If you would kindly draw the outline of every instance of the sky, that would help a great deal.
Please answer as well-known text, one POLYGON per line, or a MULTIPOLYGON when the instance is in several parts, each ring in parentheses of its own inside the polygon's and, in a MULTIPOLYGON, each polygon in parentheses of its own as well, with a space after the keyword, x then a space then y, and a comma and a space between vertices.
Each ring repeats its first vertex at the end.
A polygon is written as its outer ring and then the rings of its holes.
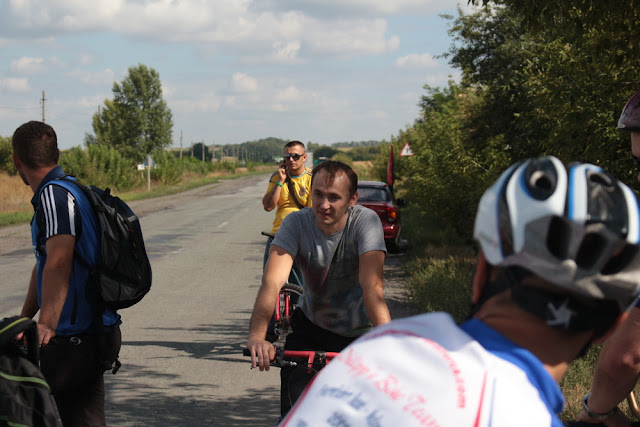
MULTIPOLYGON (((44 92, 44 120, 55 128, 61 149, 82 145, 85 133, 92 134, 91 119, 106 99, 113 99, 112 84, 122 82, 129 68, 143 64, 158 71, 165 100, 173 115, 173 147, 188 147, 193 143, 232 144, 269 137, 325 144, 343 141, 388 140, 418 118, 420 96, 425 95, 424 85, 444 87, 449 79, 459 80, 459 70, 452 69, 442 55, 454 42, 448 34, 450 23, 441 14, 457 15, 457 0, 39 0, 0 0, 0 136, 10 136, 22 122, 43 119, 42 97, 44 92)), ((459 6, 468 11, 465 0, 459 6)))

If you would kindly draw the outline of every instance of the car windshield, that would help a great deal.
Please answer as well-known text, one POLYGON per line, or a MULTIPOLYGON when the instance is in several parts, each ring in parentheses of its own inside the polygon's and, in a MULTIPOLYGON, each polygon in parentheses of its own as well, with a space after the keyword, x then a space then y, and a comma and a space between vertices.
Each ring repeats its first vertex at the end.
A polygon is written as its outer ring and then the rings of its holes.
POLYGON ((390 195, 387 190, 382 188, 364 187, 358 187, 358 201, 366 202, 367 201, 382 201, 387 202, 391 200, 390 195))

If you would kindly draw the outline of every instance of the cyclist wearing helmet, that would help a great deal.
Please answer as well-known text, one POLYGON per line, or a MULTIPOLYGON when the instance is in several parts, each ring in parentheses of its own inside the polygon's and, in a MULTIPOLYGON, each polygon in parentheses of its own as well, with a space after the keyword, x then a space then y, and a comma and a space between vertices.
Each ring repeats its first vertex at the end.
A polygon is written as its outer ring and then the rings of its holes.
POLYGON ((349 346, 320 373, 283 422, 284 426, 310 425, 451 426, 562 426, 557 414, 563 410, 564 399, 557 383, 566 372, 571 362, 584 352, 591 343, 603 340, 626 316, 627 309, 635 303, 640 291, 640 215, 635 195, 629 188, 596 166, 588 164, 563 165, 556 157, 541 157, 512 165, 483 196, 476 215, 474 236, 481 247, 472 278, 473 309, 471 318, 458 327, 448 313, 432 313, 396 320, 374 329, 349 346))
MULTIPOLYGON (((597 363, 590 392, 583 402, 584 409, 579 416, 579 420, 587 422, 601 422, 609 427, 628 426, 631 421, 622 412, 617 410, 617 405, 628 396, 635 386, 637 379, 640 374, 640 308, 637 304, 629 313, 629 317, 604 344, 597 363)), ((618 122, 618 128, 631 132, 631 141, 632 157, 640 168, 640 90, 629 99, 622 112, 618 122)))

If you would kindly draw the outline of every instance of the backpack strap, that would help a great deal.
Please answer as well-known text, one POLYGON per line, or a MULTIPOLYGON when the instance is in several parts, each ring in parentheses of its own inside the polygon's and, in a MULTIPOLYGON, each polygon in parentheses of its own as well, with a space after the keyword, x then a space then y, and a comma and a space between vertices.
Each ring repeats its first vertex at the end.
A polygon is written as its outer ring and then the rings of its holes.
POLYGON ((303 209, 305 206, 301 204, 297 197, 295 193, 295 191, 291 177, 287 174, 285 181, 287 184, 289 191, 290 196, 292 197, 294 202, 299 209, 303 209))
MULTIPOLYGON (((41 193, 48 185, 58 185, 64 188, 71 193, 79 204, 77 194, 74 193, 69 186, 62 183, 63 182, 73 183, 75 188, 76 188, 86 197, 89 204, 90 202, 83 189, 81 184, 77 181, 73 175, 66 174, 51 181, 41 188, 41 193)), ((40 210, 40 215, 37 215, 36 221, 37 221, 39 233, 37 241, 40 242, 42 239, 44 231, 44 219, 42 210, 40 210)), ((86 269, 91 270, 93 267, 85 258, 81 256, 74 247, 74 255, 86 269)), ((82 218, 78 223, 76 235, 76 240, 80 239, 82 232, 82 218)))

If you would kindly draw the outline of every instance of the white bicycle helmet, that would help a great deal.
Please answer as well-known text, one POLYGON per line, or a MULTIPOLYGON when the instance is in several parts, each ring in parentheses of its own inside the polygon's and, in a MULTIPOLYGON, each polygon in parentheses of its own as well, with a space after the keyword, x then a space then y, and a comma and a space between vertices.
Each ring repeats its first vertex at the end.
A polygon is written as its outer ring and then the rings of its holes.
POLYGON ((620 129, 638 132, 640 132, 640 90, 629 99, 629 100, 623 109, 618 122, 618 128, 620 129))
POLYGON ((627 186, 608 174, 601 168, 591 164, 575 164, 565 167, 559 159, 549 156, 524 161, 511 166, 484 194, 480 201, 475 223, 474 236, 479 243, 489 264, 502 267, 519 266, 557 286, 560 292, 580 295, 592 300, 616 301, 621 311, 627 310, 636 300, 640 292, 640 213, 636 196, 627 186))

